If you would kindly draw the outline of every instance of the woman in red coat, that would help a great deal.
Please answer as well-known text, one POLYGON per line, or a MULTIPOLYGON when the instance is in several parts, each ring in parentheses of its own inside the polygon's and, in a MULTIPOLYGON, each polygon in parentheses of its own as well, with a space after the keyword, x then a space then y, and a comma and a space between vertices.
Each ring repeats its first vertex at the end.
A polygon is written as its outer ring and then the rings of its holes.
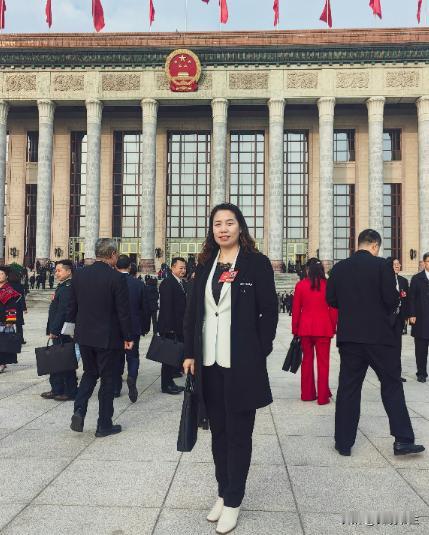
POLYGON ((336 331, 337 315, 337 310, 329 307, 325 298, 327 284, 323 264, 316 258, 311 258, 306 265, 307 277, 296 284, 292 312, 292 333, 301 338, 301 344, 303 352, 303 359, 301 367, 301 400, 306 401, 312 401, 317 399, 320 405, 329 403, 332 394, 329 388, 329 361, 331 340, 336 331), (316 392, 314 372, 314 351, 316 352, 317 362, 317 394, 316 392))

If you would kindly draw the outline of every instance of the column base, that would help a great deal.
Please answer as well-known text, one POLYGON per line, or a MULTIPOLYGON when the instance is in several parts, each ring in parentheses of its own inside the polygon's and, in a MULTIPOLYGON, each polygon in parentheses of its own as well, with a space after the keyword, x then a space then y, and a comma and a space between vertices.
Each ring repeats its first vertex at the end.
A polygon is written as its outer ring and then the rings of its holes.
POLYGON ((96 259, 94 258, 85 258, 84 261, 84 265, 91 265, 95 263, 96 259))
POLYGON ((139 266, 139 271, 140 271, 146 274, 151 274, 155 273, 155 264, 154 259, 140 259, 139 266))
POLYGON ((274 272, 280 273, 282 272, 283 262, 282 260, 271 260, 271 264, 274 272))
POLYGON ((331 269, 332 269, 333 265, 333 261, 331 260, 321 260, 321 262, 324 268, 326 274, 328 274, 331 269))

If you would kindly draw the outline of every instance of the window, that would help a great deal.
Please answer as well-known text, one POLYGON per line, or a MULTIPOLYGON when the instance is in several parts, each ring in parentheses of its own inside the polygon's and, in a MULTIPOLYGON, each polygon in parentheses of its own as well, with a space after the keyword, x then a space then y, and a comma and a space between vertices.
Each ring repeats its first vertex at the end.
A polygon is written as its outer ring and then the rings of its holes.
POLYGON ((355 250, 355 184, 334 184, 334 262, 337 262, 350 256, 355 250))
POLYGON ((32 132, 27 132, 27 146, 26 161, 30 163, 38 162, 38 148, 39 134, 36 130, 32 132))
POLYGON ((86 206, 86 174, 87 152, 87 137, 85 132, 71 132, 71 156, 70 179, 70 201, 69 224, 69 233, 70 237, 80 237, 84 235, 86 206))
POLYGON ((285 236, 287 240, 308 240, 308 192, 309 176, 308 153, 308 132, 286 131, 284 134, 284 171, 285 175, 284 186, 284 218, 285 236))
POLYGON ((167 186, 167 238, 206 238, 209 213, 210 179, 210 156, 211 134, 206 132, 171 132, 168 137, 167 186))
POLYGON ((33 267, 35 262, 36 246, 37 200, 37 184, 26 184, 25 189, 26 198, 25 215, 25 235, 24 240, 25 246, 24 261, 24 265, 33 267))
POLYGON ((355 130, 334 130, 334 162, 344 162, 355 161, 355 130))
POLYGON ((384 161, 397 161, 401 160, 401 129, 391 129, 389 130, 384 130, 383 135, 383 157, 384 161))
POLYGON ((235 133, 231 133, 231 147, 230 192, 230 201, 241 209, 248 225, 250 233, 255 239, 259 240, 263 238, 264 232, 264 133, 260 132, 239 132, 235 133))
POLYGON ((397 258, 401 261, 402 251, 402 223, 401 200, 401 184, 384 184, 384 229, 383 250, 383 254, 386 258, 390 256, 397 258))

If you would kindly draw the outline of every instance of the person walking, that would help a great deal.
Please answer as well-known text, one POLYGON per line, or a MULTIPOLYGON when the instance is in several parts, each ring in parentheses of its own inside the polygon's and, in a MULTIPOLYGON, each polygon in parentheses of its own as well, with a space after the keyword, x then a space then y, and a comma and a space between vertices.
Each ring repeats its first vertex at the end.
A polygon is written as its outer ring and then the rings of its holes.
POLYGON ((127 368, 128 374, 127 379, 128 393, 130 401, 136 403, 138 396, 137 384, 138 372, 140 363, 139 350, 140 337, 148 331, 143 331, 143 327, 146 323, 146 316, 149 312, 148 304, 145 298, 144 285, 131 274, 132 264, 129 255, 120 255, 115 268, 125 277, 129 294, 129 298, 131 318, 131 334, 133 343, 133 347, 129 350, 125 350, 117 360, 117 372, 115 376, 114 393, 115 397, 119 397, 122 389, 122 376, 124 372, 125 358, 127 362, 127 368))
MULTIPOLYGON (((400 295, 400 299, 399 308, 394 317, 394 329, 396 340, 396 345, 399 359, 401 363, 402 349, 402 337, 405 331, 406 334, 406 324, 408 317, 408 304, 409 284, 407 279, 399 274, 401 270, 401 264, 399 258, 392 258, 392 264, 396 279, 396 287, 400 295)), ((402 365, 401 367, 401 381, 406 383, 406 379, 402 375, 402 365)))
MULTIPOLYGON (((187 268, 186 261, 180 257, 174 257, 171 263, 171 271, 167 278, 163 279, 159 288, 160 304, 157 328, 159 333, 163 336, 183 343, 183 322, 186 306, 186 286, 184 280, 187 268)), ((174 377, 181 376, 180 370, 163 363, 161 369, 161 391, 166 394, 177 395, 185 389, 174 382, 174 377)))
POLYGON ((23 327, 25 323, 24 318, 24 314, 27 314, 27 307, 25 295, 26 295, 24 286, 21 282, 21 272, 14 269, 10 269, 8 280, 11 287, 21 295, 22 299, 19 300, 17 304, 17 313, 15 326, 16 332, 20 335, 22 344, 25 346, 26 342, 24 338, 23 327))
POLYGON ((324 268, 319 259, 311 258, 306 264, 306 278, 298 282, 295 288, 292 315, 292 333, 301 339, 301 344, 303 352, 303 358, 301 366, 301 400, 306 401, 312 401, 317 399, 319 405, 329 404, 332 394, 329 387, 329 366, 331 338, 335 335, 337 319, 337 311, 326 303, 326 278, 324 268), (314 366, 314 356, 315 352, 317 361, 317 392, 315 387, 314 366))
POLYGON ((53 289, 55 277, 53 272, 51 270, 49 273, 49 288, 52 289, 53 289))
POLYGON ((233 530, 237 524, 240 508, 245 492, 246 482, 251 460, 252 440, 256 409, 269 405, 272 401, 266 362, 267 357, 272 351, 278 319, 278 308, 273 270, 269 259, 257 251, 242 213, 236 205, 225 203, 216 206, 211 213, 208 228, 208 234, 199 258, 190 298, 187 307, 184 324, 185 353, 184 372, 193 374, 200 407, 200 424, 209 420, 212 437, 212 450, 218 487, 218 499, 206 519, 217 523, 217 533, 224 534, 233 530))
POLYGON ((374 230, 368 229, 361 232, 358 238, 358 250, 349 258, 335 264, 328 279, 326 297, 329 305, 338 309, 337 343, 340 355, 340 366, 339 381, 336 399, 335 428, 335 447, 341 455, 350 456, 356 437, 360 413, 360 402, 362 385, 369 365, 376 371, 381 383, 381 395, 384 407, 389 419, 391 435, 395 437, 393 448, 395 456, 423 452, 424 446, 414 444, 414 434, 405 401, 403 386, 400 375, 401 371, 396 349, 394 332, 391 322, 391 316, 399 305, 399 295, 393 270, 384 259, 378 257, 382 240, 380 234, 374 230))
POLYGON ((29 279, 30 287, 32 289, 34 289, 36 280, 35 272, 32 272, 32 273, 29 279))
POLYGON ((157 334, 157 327, 159 302, 158 281, 156 278, 146 275, 145 278, 145 285, 147 298, 148 300, 150 317, 150 321, 152 324, 152 328, 153 334, 157 334))
POLYGON ((17 332, 16 330, 17 310, 20 305, 20 302, 22 298, 21 294, 18 292, 9 284, 8 279, 10 272, 9 266, 0 266, 0 373, 3 373, 6 369, 8 364, 17 363, 17 354, 5 351, 1 344, 1 334, 6 333, 12 333, 17 332))
MULTIPOLYGON (((71 293, 71 289, 73 268, 73 263, 67 259, 56 262, 55 273, 58 284, 49 307, 48 319, 46 332, 54 345, 71 342, 72 338, 67 335, 61 335, 62 330, 67 316, 71 293)), ((49 378, 51 389, 50 391, 41 393, 41 397, 45 399, 53 399, 57 401, 67 401, 75 399, 77 392, 77 378, 75 369, 70 371, 60 372, 51 374, 49 378)))
POLYGON ((424 269, 420 272, 412 277, 409 293, 409 321, 412 327, 411 334, 414 338, 416 363, 417 369, 417 381, 424 383, 427 377, 427 363, 429 343, 429 251, 423 255, 424 269))
POLYGON ((74 412, 70 426, 73 431, 82 432, 89 399, 92 395, 98 379, 100 377, 99 402, 99 414, 95 436, 102 437, 121 432, 121 426, 112 424, 114 392, 114 375, 117 368, 116 363, 124 350, 131 350, 133 346, 128 288, 124 276, 114 269, 118 258, 117 246, 114 240, 106 238, 96 240, 95 249, 96 260, 94 264, 76 271, 72 279, 70 301, 67 322, 75 324, 74 339, 79 345, 83 364, 83 373, 74 404, 74 412))

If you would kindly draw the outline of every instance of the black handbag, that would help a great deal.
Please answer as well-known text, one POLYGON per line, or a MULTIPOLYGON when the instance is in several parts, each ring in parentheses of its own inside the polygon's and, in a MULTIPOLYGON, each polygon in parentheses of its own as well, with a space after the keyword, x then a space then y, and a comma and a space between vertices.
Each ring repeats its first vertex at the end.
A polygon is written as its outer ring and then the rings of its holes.
MULTIPOLYGON (((5 353, 14 354, 21 353, 21 348, 22 342, 20 334, 13 332, 2 332, 0 335, 0 353, 5 353)), ((16 363, 16 359, 14 362, 16 363)))
POLYGON ((292 340, 282 368, 285 371, 289 371, 295 374, 298 370, 301 364, 302 360, 302 351, 300 339, 299 337, 294 336, 292 340))
POLYGON ((198 402, 197 395, 195 391, 195 381, 193 375, 188 372, 185 388, 178 436, 177 445, 177 450, 181 452, 191 452, 197 440, 198 424, 198 402))
POLYGON ((184 344, 176 339, 172 339, 161 336, 155 334, 153 337, 146 355, 147 359, 172 366, 179 369, 182 365, 184 357, 184 344))
POLYGON ((76 370, 78 367, 78 363, 75 351, 75 342, 69 342, 63 343, 61 338, 61 343, 49 346, 49 339, 46 346, 35 349, 37 368, 37 372, 39 376, 50 374, 76 370))

